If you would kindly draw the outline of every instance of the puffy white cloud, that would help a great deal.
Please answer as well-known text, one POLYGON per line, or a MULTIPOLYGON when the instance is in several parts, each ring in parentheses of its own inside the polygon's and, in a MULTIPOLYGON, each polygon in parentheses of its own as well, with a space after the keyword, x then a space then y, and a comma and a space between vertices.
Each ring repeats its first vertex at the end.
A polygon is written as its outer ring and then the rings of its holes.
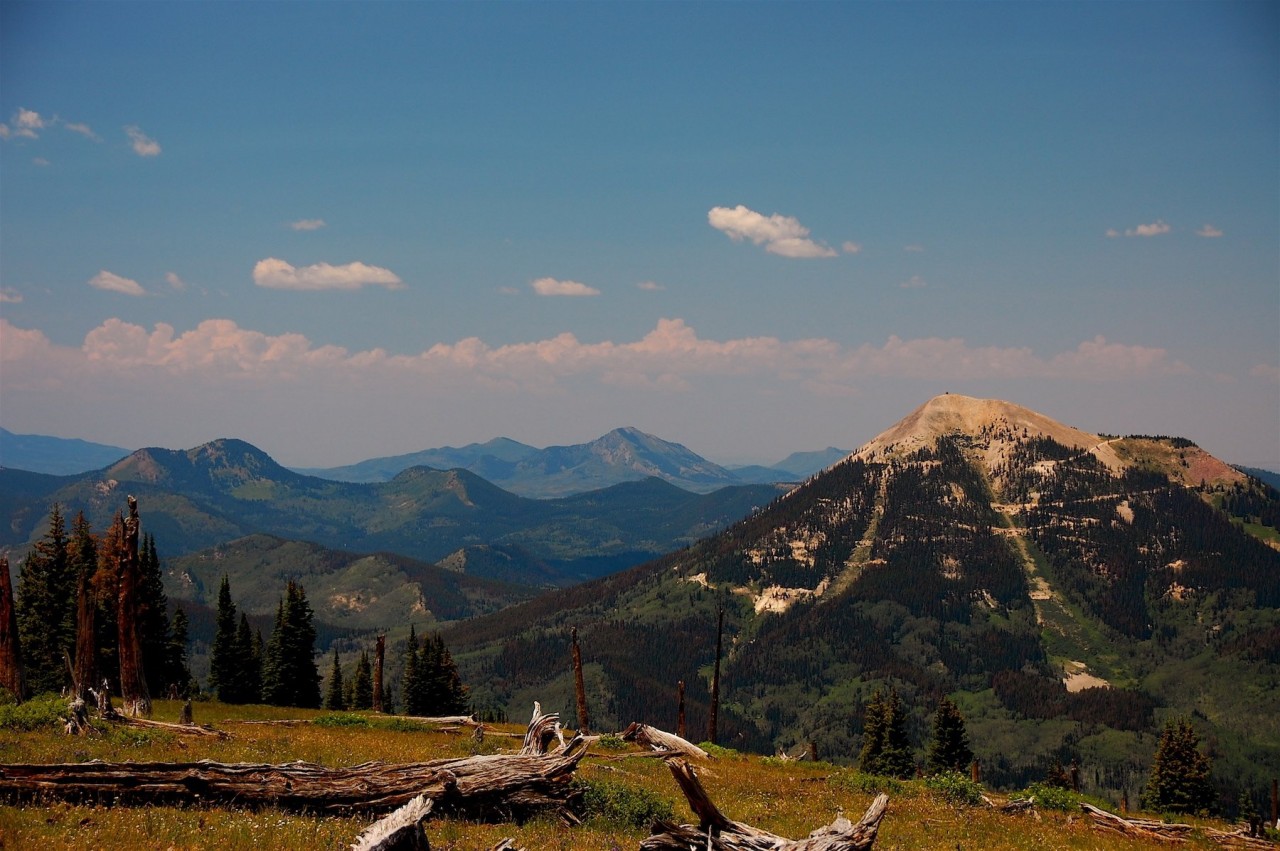
POLYGON ((22 294, 17 290, 7 287, 0 287, 0 303, 20 303, 24 300, 22 294))
POLYGON ((166 282, 176 291, 184 291, 187 287, 186 283, 180 276, 173 272, 167 272, 165 275, 166 282))
POLYGON ((651 292, 662 291, 666 289, 662 284, 649 280, 636 283, 636 287, 641 290, 651 292))
POLYGON ((1216 238, 1221 237, 1224 235, 1223 231, 1208 223, 1205 223, 1196 233, 1196 235, 1207 238, 1216 238))
POLYGON ((19 138, 35 139, 39 137, 39 132, 47 126, 46 120, 37 112, 20 107, 14 114, 9 123, 0 125, 0 139, 19 138))
POLYGON ((144 157, 151 157, 158 156, 162 149, 158 142, 144 134, 138 126, 132 125, 124 128, 126 133, 130 140, 133 151, 138 155, 144 157))
POLYGON ((549 277, 532 280, 531 285, 535 293, 541 296, 565 296, 574 297, 595 296, 600 294, 600 290, 576 281, 566 280, 559 280, 549 277))
POLYGON ((313 231, 326 227, 326 222, 322 219, 302 219, 289 223, 289 227, 295 231, 313 231))
POLYGON ((762 245, 771 253, 790 258, 821 258, 837 256, 834 250, 809 238, 809 229, 800 224, 797 219, 775 213, 767 217, 742 205, 733 208, 713 207, 708 214, 708 223, 735 241, 749 240, 756 245, 762 245))
POLYGON ((402 289, 404 285, 400 278, 389 269, 366 264, 358 261, 336 266, 326 263, 297 267, 277 258, 272 257, 258 261, 253 270, 253 280, 259 286, 267 288, 297 290, 355 290, 367 285, 385 286, 389 289, 402 289))
POLYGON ((97 289, 133 296, 142 296, 147 293, 138 282, 115 274, 106 270, 101 270, 89 280, 88 284, 97 289))
POLYGON ((851 241, 844 241, 841 246, 842 250, 845 254, 856 254, 861 252, 862 248, 861 244, 851 241))
POLYGON ((101 141, 100 137, 86 124, 82 123, 63 123, 63 127, 69 131, 76 133, 94 141, 101 141))

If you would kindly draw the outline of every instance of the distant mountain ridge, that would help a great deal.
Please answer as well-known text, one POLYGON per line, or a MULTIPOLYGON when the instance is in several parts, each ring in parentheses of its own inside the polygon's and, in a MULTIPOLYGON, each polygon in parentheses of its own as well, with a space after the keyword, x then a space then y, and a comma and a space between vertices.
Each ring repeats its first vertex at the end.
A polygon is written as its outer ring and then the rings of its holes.
POLYGON ((513 493, 532 498, 550 498, 589 491, 624 482, 654 477, 699 494, 730 485, 801 481, 846 456, 848 451, 831 448, 814 452, 796 452, 772 467, 754 466, 730 469, 710 461, 679 444, 659 438, 632 427, 621 427, 587 443, 538 449, 503 437, 458 448, 448 447, 365 461, 343 467, 298 469, 302 473, 339 481, 368 482, 388 481, 404 469, 419 465, 442 469, 465 469, 513 493))
POLYGON ((41 435, 15 434, 0 427, 0 467, 23 470, 53 475, 70 475, 100 469, 128 455, 132 450, 76 439, 67 439, 41 435))

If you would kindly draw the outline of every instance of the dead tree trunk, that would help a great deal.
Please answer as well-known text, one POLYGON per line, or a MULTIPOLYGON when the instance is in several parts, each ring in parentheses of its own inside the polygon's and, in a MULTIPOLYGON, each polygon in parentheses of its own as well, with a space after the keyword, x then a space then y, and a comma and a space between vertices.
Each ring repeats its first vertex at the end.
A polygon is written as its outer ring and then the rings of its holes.
POLYGON ((1175 843, 1186 841, 1186 837, 1194 830, 1193 826, 1189 824, 1168 823, 1139 819, 1126 819, 1086 803, 1081 803, 1081 809, 1090 817, 1095 828, 1111 831, 1135 838, 1175 843))
POLYGON ((674 756, 682 756, 705 760, 711 758, 706 751, 680 737, 635 721, 622 732, 621 738, 626 741, 632 741, 659 754, 674 756))
POLYGON ((691 767, 681 760, 671 759, 666 763, 699 821, 698 825, 677 825, 661 822, 655 824, 653 834, 639 844, 640 851, 688 851, 692 849, 706 849, 710 851, 867 851, 874 843, 879 825, 887 810, 888 796, 881 793, 856 825, 841 816, 829 825, 813 831, 805 840, 791 840, 727 818, 710 799, 691 767))
POLYGON ((93 594, 90 570, 82 565, 77 578, 77 609, 75 655, 72 679, 72 692, 74 697, 84 701, 96 676, 96 657, 95 624, 96 602, 93 594))
POLYGON ((686 738, 685 696, 685 684, 683 680, 679 680, 677 689, 678 695, 677 728, 676 733, 680 738, 686 738))
POLYGON ((290 810, 327 813, 384 812, 400 806, 420 795, 433 803, 434 811, 482 820, 521 820, 544 810, 564 811, 575 805, 580 794, 571 785, 572 774, 588 748, 577 739, 568 750, 550 756, 487 755, 396 765, 375 762, 344 768, 331 768, 300 762, 281 764, 225 764, 209 761, 189 763, 83 763, 50 765, 0 764, 0 797, 11 799, 99 800, 129 805, 176 804, 231 804, 251 807, 272 806, 290 810))
POLYGON ((384 711, 383 669, 385 652, 385 635, 379 633, 376 640, 374 675, 372 705, 373 711, 380 713, 384 711))
POLYGON ((0 556, 0 686, 8 690, 20 701, 24 696, 24 682, 15 604, 8 561, 7 557, 0 556))
POLYGON ((144 675, 139 627, 138 592, 140 570, 138 552, 140 525, 136 498, 128 496, 129 517, 123 521, 122 545, 118 565, 118 605, 117 609, 121 700, 125 714, 136 717, 151 717, 151 702, 144 675))
POLYGON ((433 802, 420 795, 373 824, 359 835, 350 851, 429 851, 429 843, 422 826, 433 808, 433 802))
POLYGON ((558 713, 543 714, 540 702, 535 700, 533 714, 524 738, 520 754, 525 755, 543 755, 553 751, 549 751, 550 742, 553 738, 558 739, 559 745, 557 750, 564 751, 567 747, 561 728, 558 713))
POLYGON ((572 659, 575 681, 575 691, 579 732, 583 736, 589 735, 589 721, 587 709, 581 652, 578 640, 577 627, 572 627, 571 632, 571 641, 572 659))
POLYGON ((708 726, 708 741, 713 744, 717 744, 720 676, 724 612, 723 604, 718 608, 718 620, 716 652, 711 692, 708 726))

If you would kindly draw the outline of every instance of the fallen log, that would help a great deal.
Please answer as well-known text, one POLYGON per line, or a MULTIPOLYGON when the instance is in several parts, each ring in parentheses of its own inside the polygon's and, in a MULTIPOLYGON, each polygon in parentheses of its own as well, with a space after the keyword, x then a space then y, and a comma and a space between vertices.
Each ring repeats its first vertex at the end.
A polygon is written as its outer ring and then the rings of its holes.
POLYGON ((429 843, 422 825, 432 810, 433 802, 419 795, 381 819, 373 823, 358 836, 356 843, 352 845, 351 851, 430 851, 429 843))
POLYGON ((827 826, 815 830, 805 839, 791 840, 727 818, 710 799, 690 765, 679 759, 669 759, 667 764, 693 811, 699 818, 699 825, 677 825, 665 822, 655 823, 652 835, 640 842, 641 851, 790 851, 867 851, 874 843, 879 825, 887 810, 888 796, 883 794, 877 797, 856 825, 841 816, 827 826))
POLYGON ((541 755, 566 749, 566 744, 561 727, 558 713, 543 714, 540 702, 535 701, 533 713, 525 735, 520 753, 524 755, 541 755), (558 748, 554 751, 550 751, 550 741, 554 738, 558 740, 558 748))
POLYGON ((330 813, 385 811, 399 807, 420 794, 432 802, 435 811, 484 820, 521 820, 543 810, 566 812, 579 796, 569 782, 587 747, 575 740, 563 751, 550 756, 484 755, 409 764, 368 763, 335 769, 302 762, 279 764, 221 763, 206 761, 187 763, 160 763, 0 764, 0 797, 16 799, 92 800, 129 805, 212 803, 330 813))
POLYGON ((1204 832, 1209 839, 1224 847, 1235 848, 1258 849, 1258 851, 1273 851, 1279 847, 1277 843, 1262 837, 1251 835, 1249 827, 1244 827, 1232 832, 1221 831, 1211 828, 1205 828, 1204 832))
POLYGON ((661 755, 682 756, 705 760, 710 759, 710 755, 700 747, 680 737, 639 722, 633 722, 623 732, 620 737, 625 741, 633 741, 661 755))
POLYGON ((1082 810, 1089 815, 1095 828, 1107 830, 1136 838, 1173 843, 1182 843, 1187 841, 1186 836, 1195 828, 1188 824, 1166 823, 1151 820, 1127 819, 1085 803, 1081 803, 1082 810))

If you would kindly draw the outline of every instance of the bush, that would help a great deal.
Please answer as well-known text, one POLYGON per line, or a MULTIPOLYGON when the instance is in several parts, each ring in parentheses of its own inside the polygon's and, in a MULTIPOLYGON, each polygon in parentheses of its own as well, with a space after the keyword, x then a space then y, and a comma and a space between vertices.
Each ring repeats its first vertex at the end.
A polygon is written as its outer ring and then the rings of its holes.
POLYGON ((843 771, 831 778, 829 784, 841 791, 863 794, 877 794, 884 793, 895 797, 903 794, 906 790, 905 784, 896 778, 867 774, 860 771, 843 771))
POLYGON ((649 828, 656 820, 672 821, 674 817, 674 807, 670 800, 660 797, 649 790, 610 781, 576 779, 573 784, 582 794, 584 812, 587 819, 601 821, 622 828, 649 828))
POLYGON ((50 694, 43 694, 23 703, 0 705, 0 729, 31 731, 49 728, 61 728, 66 723, 63 719, 67 712, 67 701, 58 695, 50 694))
POLYGON ((741 757, 740 751, 714 744, 708 741, 705 741, 697 745, 714 758, 727 759, 736 759, 741 757))
POLYGON ((347 713, 334 713, 317 716, 313 721, 316 726, 325 727, 362 727, 366 728, 371 726, 369 720, 362 715, 347 713))
POLYGON ((1044 783, 1033 783, 1024 790, 1011 797, 1018 799, 1031 799, 1036 807, 1043 809, 1070 812, 1078 810, 1082 797, 1078 794, 1058 786, 1044 783))
POLYGON ((945 772, 925 778, 924 783, 926 788, 953 804, 975 806, 981 803, 984 793, 983 787, 966 776, 957 772, 945 772))
POLYGON ((596 743, 597 748, 604 750, 617 751, 627 750, 630 747, 628 743, 618 736, 614 734, 603 734, 596 743))

